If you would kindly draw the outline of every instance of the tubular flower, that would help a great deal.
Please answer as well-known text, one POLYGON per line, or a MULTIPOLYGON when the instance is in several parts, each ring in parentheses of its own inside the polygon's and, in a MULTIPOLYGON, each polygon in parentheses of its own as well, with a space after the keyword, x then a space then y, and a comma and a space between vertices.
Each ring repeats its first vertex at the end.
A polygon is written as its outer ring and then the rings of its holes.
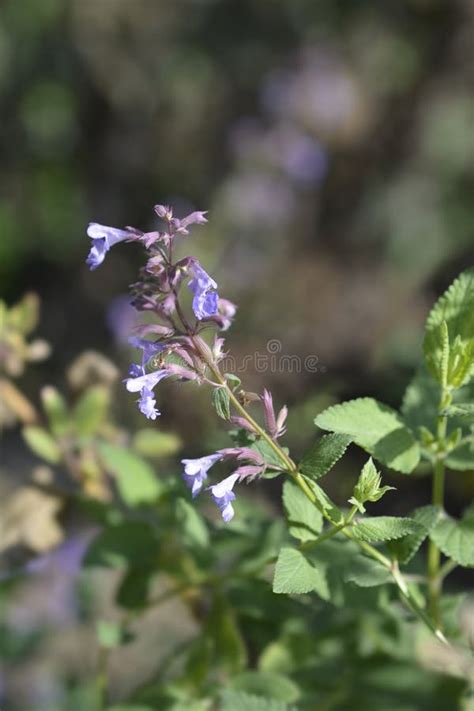
POLYGON ((217 284, 207 273, 196 260, 191 265, 189 269, 192 276, 191 281, 187 284, 194 295, 193 302, 193 310, 196 317, 199 320, 210 318, 218 313, 218 303, 217 284))
POLYGON ((120 242, 133 239, 136 235, 132 230, 124 230, 106 226, 96 223, 90 223, 87 230, 87 234, 92 240, 91 248, 88 256, 86 262, 90 269, 94 270, 101 265, 105 258, 106 254, 112 246, 120 242))
POLYGON ((191 490, 193 498, 201 491, 204 482, 207 478, 207 474, 210 468, 218 461, 222 459, 224 455, 220 452, 216 452, 216 453, 195 459, 185 459, 181 460, 184 467, 183 477, 186 484, 191 490))
POLYGON ((133 369, 133 376, 125 380, 127 390, 130 392, 140 392, 140 397, 138 401, 140 412, 145 415, 148 419, 154 419, 161 414, 156 408, 156 400, 154 399, 153 388, 164 378, 170 375, 168 371, 164 369, 141 375, 135 376, 138 367, 143 373, 143 368, 134 364, 133 369))
POLYGON ((165 346, 161 344, 142 338, 134 336, 130 336, 128 339, 129 344, 134 347, 142 350, 142 368, 144 368, 153 356, 160 352, 164 350, 165 346))
POLYGON ((236 497, 232 490, 235 484, 240 477, 240 473, 237 472, 232 474, 217 484, 208 487, 211 493, 213 500, 220 510, 224 522, 228 523, 233 517, 235 512, 232 503, 236 497))

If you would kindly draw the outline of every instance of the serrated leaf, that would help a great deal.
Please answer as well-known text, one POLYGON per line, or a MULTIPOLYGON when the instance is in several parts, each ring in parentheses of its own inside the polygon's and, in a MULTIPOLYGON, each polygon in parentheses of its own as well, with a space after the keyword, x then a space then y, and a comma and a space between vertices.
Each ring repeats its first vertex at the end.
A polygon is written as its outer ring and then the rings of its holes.
POLYGON ((222 711, 293 711, 286 703, 274 699, 270 699, 245 693, 246 692, 226 690, 221 694, 222 702, 219 708, 222 711))
MULTIPOLYGON (((462 380, 466 381, 472 374, 474 366, 471 356, 474 334, 474 270, 468 270, 460 275, 436 303, 428 317, 425 330, 424 349, 425 359, 428 369, 438 382, 442 383, 443 375, 443 350, 444 346, 443 323, 446 323, 450 341, 452 348, 456 346, 456 339, 462 347, 467 348, 466 357, 472 361, 467 366, 465 376, 457 385, 462 385, 462 380)), ((451 372, 448 376, 448 384, 455 384, 450 381, 454 376, 451 372)))
POLYGON ((363 556, 359 556, 349 563, 344 570, 344 579, 348 582, 352 582, 360 587, 373 587, 385 584, 391 581, 392 577, 389 570, 376 561, 363 556))
POLYGON ((133 440, 133 447, 140 455, 150 458, 161 458, 170 457, 176 454, 182 447, 182 441, 180 437, 174 433, 170 432, 164 432, 151 428, 144 428, 135 433, 133 440))
POLYGON ((402 518, 390 516, 382 516, 378 517, 368 517, 354 524, 352 528, 353 534, 360 540, 368 542, 382 542, 397 539, 408 534, 418 532, 418 525, 413 520, 406 518, 402 518))
POLYGON ((148 463, 126 448, 106 443, 101 443, 99 450, 107 470, 115 475, 119 492, 125 503, 131 506, 155 502, 162 492, 163 488, 161 483, 156 477, 152 468, 148 463))
POLYGON ((397 560, 402 564, 406 564, 413 558, 428 535, 429 531, 433 528, 439 518, 441 511, 439 507, 428 505, 417 509, 410 514, 410 518, 420 527, 411 533, 389 543, 389 547, 397 560))
POLYGON ((56 464, 60 462, 62 457, 60 448, 51 435, 44 429, 33 425, 32 425, 23 428, 22 433, 24 440, 33 452, 39 457, 52 464, 56 464))
POLYGON ((397 412, 371 398, 359 398, 329 408, 321 413, 315 420, 316 425, 323 429, 352 436, 354 442, 363 448, 384 464, 402 473, 410 473, 417 466, 420 456, 419 446, 415 441, 411 433, 405 426, 397 412))
POLYGON ((304 542, 305 541, 315 540, 322 529, 323 521, 321 513, 293 481, 288 480, 284 483, 283 490, 283 503, 288 522, 289 532, 292 536, 304 542))
POLYGON ((292 594, 301 594, 314 591, 318 593, 323 599, 327 599, 329 593, 326 580, 324 574, 314 566, 314 565, 302 552, 290 547, 283 547, 280 552, 275 568, 273 584, 273 592, 277 593, 292 594))
POLYGON ((352 436, 345 434, 334 433, 322 436, 303 457, 300 463, 299 469, 302 473, 311 478, 317 480, 329 472, 338 460, 342 457, 352 440, 352 436))
POLYGON ((214 388, 212 392, 212 402, 215 409, 217 413, 222 419, 226 420, 230 420, 230 397, 227 389, 223 387, 214 388))
POLYGON ((431 539, 444 554, 455 561, 461 566, 466 567, 474 567, 474 506, 471 506, 465 513, 461 520, 457 520, 445 514, 440 518, 429 534, 431 539))
POLYGON ((316 482, 304 477, 307 483, 314 494, 320 508, 327 513, 331 520, 339 522, 343 517, 340 510, 332 501, 326 493, 316 482))

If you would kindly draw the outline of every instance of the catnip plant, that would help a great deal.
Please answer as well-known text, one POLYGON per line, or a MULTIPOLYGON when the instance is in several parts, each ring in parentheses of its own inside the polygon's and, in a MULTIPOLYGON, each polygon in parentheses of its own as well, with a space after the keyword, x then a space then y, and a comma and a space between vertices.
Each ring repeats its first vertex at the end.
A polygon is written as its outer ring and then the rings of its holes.
POLYGON ((268 564, 274 564, 273 593, 294 595, 314 592, 326 601, 338 595, 333 579, 365 588, 387 585, 394 586, 405 606, 444 644, 449 645, 444 628, 441 607, 443 581, 456 566, 474 567, 474 508, 471 504, 459 521, 444 511, 445 470, 467 470, 474 467, 474 408, 471 389, 474 370, 474 272, 465 271, 439 300, 427 319, 423 362, 405 394, 401 413, 367 396, 332 406, 316 416, 315 425, 324 432, 298 462, 282 443, 288 408, 275 409, 273 396, 266 388, 260 395, 246 391, 235 373, 225 371, 225 342, 222 334, 230 327, 238 307, 220 295, 218 284, 193 255, 175 260, 177 242, 182 239, 188 244, 191 228, 207 222, 206 213, 197 211, 177 220, 170 206, 156 205, 155 212, 161 223, 159 231, 143 232, 135 228, 118 229, 91 223, 87 232, 92 241, 87 263, 91 269, 99 268, 111 247, 121 242, 138 242, 145 249, 146 261, 130 291, 134 308, 154 317, 154 321, 138 327, 130 337, 130 344, 141 353, 124 380, 127 391, 138 395, 138 410, 151 421, 160 417, 155 395, 161 380, 191 381, 209 388, 216 413, 231 426, 232 445, 196 459, 183 458, 183 477, 192 497, 211 496, 226 524, 235 517, 234 504, 240 484, 278 476, 284 477, 283 502, 292 543, 285 542, 268 564), (403 475, 428 468, 432 471, 432 500, 404 517, 368 515, 367 505, 377 502, 395 488, 384 484, 375 462, 403 475), (352 444, 370 454, 358 477, 347 507, 338 507, 320 484, 352 444), (426 572, 415 576, 404 571, 426 541, 426 572), (223 462, 233 462, 233 472, 221 480, 211 480, 211 469, 223 462))

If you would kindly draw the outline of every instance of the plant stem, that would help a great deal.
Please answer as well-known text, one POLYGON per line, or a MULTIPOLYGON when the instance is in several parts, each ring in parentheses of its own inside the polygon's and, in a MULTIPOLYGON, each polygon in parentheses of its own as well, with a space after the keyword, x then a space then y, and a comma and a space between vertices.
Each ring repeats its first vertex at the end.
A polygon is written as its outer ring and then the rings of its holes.
MULTIPOLYGON (((303 476, 298 470, 297 465, 254 419, 238 399, 217 366, 199 346, 195 340, 195 345, 201 354, 217 382, 228 391, 229 399, 237 412, 250 424, 252 428, 271 448, 283 464, 285 469, 309 500, 315 505, 326 520, 334 527, 314 543, 324 541, 341 532, 356 543, 365 553, 379 562, 390 572, 403 598, 412 610, 440 640, 448 644, 442 633, 437 626, 425 613, 411 596, 406 582, 397 566, 373 546, 356 538, 349 527, 356 512, 355 507, 352 508, 346 520, 336 522, 323 507, 315 494, 303 476)), ((439 421, 444 420, 444 424, 439 422, 439 438, 444 441, 446 428, 446 418, 440 416, 439 421)), ((437 482, 437 496, 439 491, 442 499, 443 493, 444 463, 442 462, 442 470, 441 482, 437 482)), ((437 576, 439 563, 435 571, 437 576)))
MULTIPOLYGON (((430 614, 438 627, 440 623, 440 617, 439 602, 442 586, 442 578, 439 574, 440 569, 441 555, 440 550, 432 540, 430 540, 428 550, 427 570, 428 584, 428 607, 430 614)), ((438 507, 443 508, 444 504, 444 489, 445 471, 444 454, 439 453, 434 465, 433 472, 432 499, 432 505, 438 507)), ((446 437, 447 421, 447 417, 439 414, 437 424, 437 437, 438 447, 442 450, 446 437)), ((446 392, 444 388, 443 389, 439 410, 443 408, 446 397, 446 392)))

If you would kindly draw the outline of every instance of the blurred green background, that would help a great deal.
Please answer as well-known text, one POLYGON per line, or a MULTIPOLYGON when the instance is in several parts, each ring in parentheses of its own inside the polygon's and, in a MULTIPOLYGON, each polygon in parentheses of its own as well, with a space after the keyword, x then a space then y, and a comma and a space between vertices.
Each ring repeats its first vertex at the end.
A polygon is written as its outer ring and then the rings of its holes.
MULTIPOLYGON (((220 293, 240 306, 226 343, 236 357, 269 352, 269 341, 279 340, 279 354, 317 357, 317 372, 288 372, 288 368, 247 368, 243 381, 249 389, 271 388, 277 404, 290 405, 288 442, 298 456, 314 435, 314 412, 339 398, 370 395, 397 406, 420 353, 422 325, 431 302, 474 257, 474 6, 470 0, 388 0, 384 2, 324 0, 3 0, 0 9, 0 138, 3 161, 0 179, 0 296, 10 304, 32 289, 43 303, 40 335, 52 343, 53 355, 43 363, 29 367, 24 389, 35 393, 42 382, 64 384, 63 369, 85 348, 104 352, 126 373, 130 358, 125 341, 136 317, 127 305, 127 284, 133 282, 142 257, 135 246, 117 246, 97 273, 90 274, 84 262, 89 246, 85 231, 89 221, 151 229, 155 222, 152 207, 156 202, 173 204, 178 215, 194 209, 209 210, 209 224, 182 242, 182 253, 198 256, 220 284, 220 293)), ((203 391, 170 386, 160 389, 161 428, 179 432, 190 455, 227 442, 203 391)), ((118 386, 115 405, 122 424, 137 425, 139 416, 130 397, 118 386)), ((429 483, 396 480, 417 505, 424 498, 429 483)), ((461 475, 450 486, 451 508, 455 514, 466 494, 466 479, 461 475)), ((15 434, 6 465, 15 472, 15 434)), ((341 483, 333 494, 342 501, 351 485, 341 483)))
MULTIPOLYGON (((84 263, 89 244, 84 232, 88 221, 151 228, 154 202, 172 202, 178 211, 209 208, 209 227, 195 231, 182 249, 203 258, 221 285, 221 293, 239 303, 238 318, 227 342, 239 354, 265 352, 268 339, 279 338, 283 354, 316 355, 324 373, 265 373, 266 384, 278 388, 278 398, 294 405, 340 381, 351 395, 368 389, 395 403, 419 349, 421 327, 429 302, 473 256, 474 201, 473 7, 470 1, 409 0, 379 3, 302 0, 160 0, 4 0, 0 12, 0 82, 2 163, 0 209, 0 280, 2 296, 11 302, 33 288, 43 301, 43 334, 54 345, 54 354, 39 376, 54 378, 81 349, 93 347, 114 356, 132 318, 123 302, 127 284, 134 280, 141 255, 132 248, 120 247, 111 254, 97 276, 89 274, 84 263), (376 393, 384 379, 390 392, 376 393)), ((262 377, 249 371, 250 386, 261 386, 262 377)))
MULTIPOLYGON (((84 262, 90 244, 84 232, 89 221, 151 229, 155 223, 152 205, 170 201, 178 214, 194 209, 209 209, 209 224, 182 242, 182 253, 198 255, 219 282, 221 294, 239 304, 238 316, 226 342, 239 361, 248 354, 271 354, 269 342, 278 339, 277 356, 315 357, 316 371, 291 372, 291 367, 247 367, 244 380, 248 389, 272 388, 277 403, 290 405, 290 443, 299 453, 312 437, 314 411, 336 398, 369 394, 397 406, 420 352, 421 328, 430 303, 474 257, 474 84, 474 9, 471 1, 413 0, 379 3, 300 0, 133 0, 4 0, 0 17, 0 65, 2 170, 0 201, 0 289, 9 303, 30 289, 39 293, 43 304, 41 333, 53 346, 53 356, 28 375, 31 391, 43 381, 60 383, 64 369, 83 349, 95 349, 111 357, 125 374, 130 355, 124 344, 136 317, 127 304, 127 285, 134 281, 142 256, 136 247, 116 247, 96 274, 89 273, 84 262)), ((178 430, 190 447, 219 445, 222 437, 203 391, 162 387, 162 427, 178 430)), ((139 419, 129 396, 118 387, 117 400, 125 424, 139 419)))

